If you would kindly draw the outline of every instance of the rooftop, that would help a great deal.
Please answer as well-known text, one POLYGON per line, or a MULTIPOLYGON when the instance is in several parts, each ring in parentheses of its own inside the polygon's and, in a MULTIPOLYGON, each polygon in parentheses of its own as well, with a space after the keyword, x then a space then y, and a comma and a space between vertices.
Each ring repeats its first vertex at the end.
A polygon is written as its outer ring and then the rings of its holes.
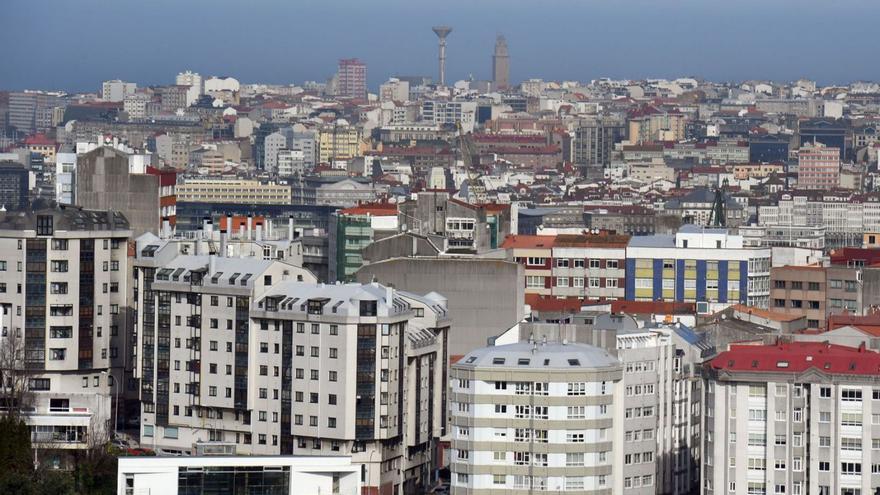
POLYGON ((487 347, 473 351, 457 362, 456 366, 461 367, 487 369, 521 369, 566 371, 586 369, 618 368, 619 364, 618 360, 603 349, 589 345, 576 343, 542 342, 533 342, 524 341, 512 344, 487 347))
POLYGON ((876 376, 880 371, 880 354, 861 347, 857 348, 818 342, 783 342, 771 345, 731 345, 730 350, 721 353, 708 363, 708 367, 714 370, 734 372, 749 372, 800 373, 813 369, 826 374, 838 374, 876 376))

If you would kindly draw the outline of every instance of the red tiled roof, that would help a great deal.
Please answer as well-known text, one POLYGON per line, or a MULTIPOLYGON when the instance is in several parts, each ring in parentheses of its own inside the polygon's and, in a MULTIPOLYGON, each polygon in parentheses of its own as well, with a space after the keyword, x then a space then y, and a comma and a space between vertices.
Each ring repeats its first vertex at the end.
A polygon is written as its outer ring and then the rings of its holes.
POLYGON ((615 300, 611 302, 611 312, 616 313, 639 314, 696 314, 696 304, 692 303, 657 301, 637 301, 615 300))
POLYGON ((56 143, 55 141, 49 138, 44 134, 36 134, 29 137, 25 140, 25 145, 35 145, 44 146, 55 145, 56 143))
POLYGON ((549 249, 553 247, 556 240, 556 236, 551 236, 545 235, 541 236, 537 235, 508 235, 500 247, 507 249, 516 248, 527 249, 544 248, 549 249))
POLYGON ((585 301, 578 298, 560 298, 548 296, 544 296, 539 294, 525 294, 525 304, 529 305, 533 311, 578 313, 585 301))
POLYGON ((340 210, 340 214, 355 215, 365 215, 369 214, 375 216, 396 216, 398 212, 398 207, 396 204, 386 203, 372 203, 368 204, 363 204, 353 207, 340 210))
POLYGON ((786 373, 800 373, 813 368, 823 373, 857 375, 877 375, 880 371, 880 354, 866 349, 862 346, 858 348, 817 342, 787 342, 770 345, 731 345, 730 350, 721 353, 706 364, 710 369, 737 372, 759 373, 763 372, 786 373))

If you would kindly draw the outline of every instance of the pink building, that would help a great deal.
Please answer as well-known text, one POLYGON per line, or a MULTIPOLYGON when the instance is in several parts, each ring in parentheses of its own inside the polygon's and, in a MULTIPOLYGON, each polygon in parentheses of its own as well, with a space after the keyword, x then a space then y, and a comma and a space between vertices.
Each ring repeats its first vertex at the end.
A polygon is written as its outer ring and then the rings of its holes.
POLYGON ((358 99, 366 99, 367 95, 367 85, 366 81, 367 73, 367 68, 366 64, 355 58, 351 59, 339 59, 337 79, 338 79, 338 95, 358 99))
POLYGON ((811 189, 824 190, 838 187, 840 178, 840 150, 835 147, 827 147, 820 143, 813 144, 807 143, 802 146, 798 153, 798 181, 797 185, 799 189, 811 189))

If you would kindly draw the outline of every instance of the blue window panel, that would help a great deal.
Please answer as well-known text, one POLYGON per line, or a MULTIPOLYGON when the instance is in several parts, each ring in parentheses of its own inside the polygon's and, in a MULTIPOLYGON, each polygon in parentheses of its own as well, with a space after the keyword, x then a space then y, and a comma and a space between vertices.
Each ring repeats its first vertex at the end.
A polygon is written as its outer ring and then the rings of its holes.
POLYGON ((746 261, 740 261, 740 301, 742 304, 746 304, 748 300, 747 298, 748 296, 748 262, 746 261))
POLYGON ((696 301, 706 301, 706 289, 707 267, 706 260, 697 260, 696 265, 696 301))
POLYGON ((675 260, 676 271, 675 298, 676 302, 684 302, 684 280, 685 264, 684 260, 675 260))
POLYGON ((652 297, 654 301, 662 300, 663 298, 662 290, 663 268, 663 259, 653 259, 653 293, 652 297))
POLYGON ((635 285, 634 281, 635 277, 635 259, 628 258, 625 262, 625 300, 635 300, 634 293, 635 295, 635 285))

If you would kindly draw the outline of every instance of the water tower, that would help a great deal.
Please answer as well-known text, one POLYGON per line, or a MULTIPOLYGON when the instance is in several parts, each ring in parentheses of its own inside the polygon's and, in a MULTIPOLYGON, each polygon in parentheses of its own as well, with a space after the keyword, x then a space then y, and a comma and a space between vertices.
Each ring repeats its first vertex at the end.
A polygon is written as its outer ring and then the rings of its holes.
POLYGON ((432 29, 439 39, 439 86, 445 86, 445 73, 446 51, 446 39, 448 35, 452 30, 452 28, 448 26, 434 26, 432 29))

